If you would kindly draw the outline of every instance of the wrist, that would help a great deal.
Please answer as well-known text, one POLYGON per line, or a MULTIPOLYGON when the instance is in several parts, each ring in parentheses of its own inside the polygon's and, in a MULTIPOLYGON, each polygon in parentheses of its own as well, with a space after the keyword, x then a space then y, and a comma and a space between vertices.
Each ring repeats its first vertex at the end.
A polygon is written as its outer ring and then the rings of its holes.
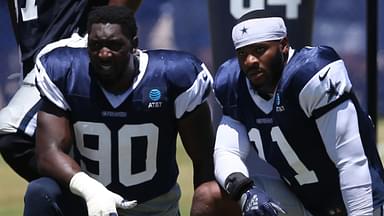
POLYGON ((229 175, 225 181, 225 189, 231 198, 232 199, 236 201, 241 201, 240 199, 245 192, 253 186, 253 181, 241 173, 237 172, 229 175))
POLYGON ((69 186, 71 192, 84 198, 85 200, 89 200, 93 195, 98 193, 104 190, 106 190, 104 186, 99 182, 86 174, 86 173, 82 172, 78 172, 71 178, 69 186))

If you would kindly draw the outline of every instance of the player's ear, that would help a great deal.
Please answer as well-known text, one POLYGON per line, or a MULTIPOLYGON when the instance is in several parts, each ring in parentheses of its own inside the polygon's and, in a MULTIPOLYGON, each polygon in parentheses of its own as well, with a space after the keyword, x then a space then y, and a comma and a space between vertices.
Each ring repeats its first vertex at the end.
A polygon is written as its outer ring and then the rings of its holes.
POLYGON ((289 48, 289 44, 287 36, 286 38, 285 36, 282 40, 281 38, 280 45, 283 52, 288 52, 289 48))
POLYGON ((287 37, 283 37, 285 38, 281 39, 280 44, 280 48, 283 55, 285 61, 287 61, 289 53, 289 42, 287 37))

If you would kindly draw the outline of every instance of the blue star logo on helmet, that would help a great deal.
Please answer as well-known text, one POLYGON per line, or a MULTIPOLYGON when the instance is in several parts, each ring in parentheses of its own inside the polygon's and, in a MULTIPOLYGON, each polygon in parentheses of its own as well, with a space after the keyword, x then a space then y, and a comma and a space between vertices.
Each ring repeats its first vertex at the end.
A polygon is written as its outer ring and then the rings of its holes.
POLYGON ((160 90, 156 89, 151 89, 149 92, 149 97, 152 101, 156 101, 160 100, 161 96, 161 94, 160 90))

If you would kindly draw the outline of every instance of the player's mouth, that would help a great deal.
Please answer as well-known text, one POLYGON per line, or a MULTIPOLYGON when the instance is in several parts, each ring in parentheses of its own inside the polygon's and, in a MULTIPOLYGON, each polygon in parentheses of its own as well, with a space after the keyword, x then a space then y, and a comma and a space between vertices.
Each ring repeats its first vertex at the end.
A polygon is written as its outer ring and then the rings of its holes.
POLYGON ((110 71, 112 67, 112 65, 101 65, 100 68, 104 71, 110 71))
POLYGON ((258 69, 250 69, 252 70, 248 70, 246 74, 247 77, 251 80, 256 80, 254 81, 262 79, 264 76, 264 72, 263 74, 262 70, 258 69))
POLYGON ((259 87, 264 85, 266 80, 265 71, 259 68, 249 68, 251 69, 247 70, 246 76, 249 81, 251 82, 254 87, 259 87))
POLYGON ((102 71, 109 71, 113 68, 113 64, 110 62, 100 62, 99 67, 102 71))

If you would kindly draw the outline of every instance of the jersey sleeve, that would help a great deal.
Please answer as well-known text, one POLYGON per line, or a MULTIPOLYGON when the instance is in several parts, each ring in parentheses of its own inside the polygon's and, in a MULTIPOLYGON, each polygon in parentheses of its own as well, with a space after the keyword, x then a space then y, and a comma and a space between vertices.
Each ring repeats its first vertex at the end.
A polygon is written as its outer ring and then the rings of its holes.
POLYGON ((371 177, 368 165, 368 161, 363 148, 362 140, 359 133, 357 112, 353 103, 349 100, 344 102, 315 120, 329 156, 336 166, 339 171, 340 187, 345 205, 350 215, 370 215, 373 209, 371 177))
POLYGON ((77 47, 85 47, 86 45, 87 39, 80 36, 74 33, 71 38, 64 39, 50 44, 45 47, 39 53, 36 59, 36 63, 35 67, 36 71, 36 82, 41 95, 49 100, 54 104, 60 108, 64 110, 70 110, 70 107, 65 99, 63 92, 65 75, 70 70, 72 57, 61 53, 59 48, 70 47, 72 48, 77 47))
POLYGON ((215 95, 222 106, 223 114, 229 116, 235 120, 239 120, 238 107, 238 89, 237 85, 239 81, 240 71, 237 59, 233 58, 228 60, 221 65, 216 73, 214 80, 214 89, 215 95))
POLYGON ((337 55, 332 48, 322 47, 321 53, 314 58, 313 63, 325 63, 318 69, 314 69, 312 75, 308 80, 299 93, 299 103, 306 116, 315 120, 328 155, 337 168, 339 173, 340 187, 345 205, 350 215, 370 215, 373 211, 371 180, 368 164, 359 130, 358 116, 355 105, 352 100, 352 85, 349 79, 347 70, 342 59, 334 57, 337 55), (358 172, 358 178, 355 176, 358 172))
POLYGON ((174 88, 176 95, 174 103, 176 119, 180 119, 186 113, 193 111, 195 108, 206 101, 212 89, 213 78, 204 63, 203 63, 195 57, 191 55, 185 54, 180 54, 181 61, 175 63, 174 67, 176 67, 171 69, 171 72, 168 78, 174 88))
MULTIPOLYGON (((299 102, 301 107, 305 113, 307 117, 312 117, 317 118, 331 109, 341 103, 345 100, 349 98, 348 94, 351 92, 352 85, 349 79, 347 70, 342 60, 339 59, 335 61, 331 61, 319 70, 314 72, 314 74, 304 86, 299 94, 299 102)), ((330 55, 336 55, 333 50, 328 50, 329 54, 323 54, 325 57, 321 55, 317 58, 324 58, 330 55)), ((321 59, 318 61, 325 61, 327 60, 321 59)))
POLYGON ((247 131, 244 125, 228 116, 224 115, 217 130, 214 152, 215 174, 216 178, 220 184, 224 187, 225 181, 229 175, 235 172, 240 172, 248 177, 249 175, 247 166, 245 165, 245 161, 250 149, 251 145, 248 138, 247 131))

